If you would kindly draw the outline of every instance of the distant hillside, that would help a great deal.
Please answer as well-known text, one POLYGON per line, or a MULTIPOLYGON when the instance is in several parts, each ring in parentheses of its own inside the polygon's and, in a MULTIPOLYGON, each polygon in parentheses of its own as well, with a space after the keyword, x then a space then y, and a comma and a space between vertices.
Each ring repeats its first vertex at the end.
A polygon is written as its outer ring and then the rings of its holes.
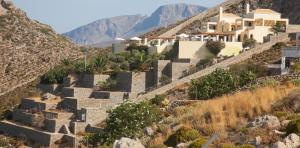
POLYGON ((170 5, 160 6, 151 16, 131 15, 120 16, 111 18, 103 19, 96 21, 84 26, 82 26, 74 30, 64 34, 67 37, 73 40, 75 43, 89 45, 106 45, 113 42, 115 37, 120 37, 127 38, 139 35, 143 33, 147 32, 159 27, 167 26, 176 22, 192 16, 204 11, 207 8, 200 6, 195 5, 179 4, 174 4, 170 5))
POLYGON ((59 64, 63 59, 74 58, 78 58, 80 55, 79 48, 64 37, 57 34, 48 26, 29 19, 24 12, 19 9, 15 8, 11 2, 6 0, 0 0, 0 96, 19 87, 21 87, 31 82, 47 71, 51 68, 59 64))

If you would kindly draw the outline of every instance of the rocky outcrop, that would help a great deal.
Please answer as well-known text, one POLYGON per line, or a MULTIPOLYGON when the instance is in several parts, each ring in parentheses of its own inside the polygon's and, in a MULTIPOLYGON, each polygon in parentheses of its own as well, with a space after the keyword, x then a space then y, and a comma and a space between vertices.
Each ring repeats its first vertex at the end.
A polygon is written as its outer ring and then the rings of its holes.
POLYGON ((51 27, 29 19, 24 12, 14 7, 10 1, 6 0, 1 0, 1 7, 6 10, 6 14, 0 15, 0 42, 1 40, 0 49, 0 96, 1 96, 17 88, 25 85, 37 79, 38 77, 57 65, 64 59, 76 59, 81 56, 81 52, 79 52, 79 48, 68 40, 54 32, 51 27))
POLYGON ((264 115, 266 116, 262 116, 255 118, 255 120, 253 121, 248 123, 247 127, 252 128, 263 128, 272 129, 276 129, 280 128, 281 125, 279 120, 276 116, 264 115))
POLYGON ((279 141, 271 145, 271 148, 298 148, 300 145, 300 143, 299 136, 295 134, 291 134, 289 135, 283 140, 284 142, 279 141))
POLYGON ((137 140, 126 138, 121 138, 120 140, 116 140, 113 145, 113 148, 145 148, 141 143, 139 140, 137 140))

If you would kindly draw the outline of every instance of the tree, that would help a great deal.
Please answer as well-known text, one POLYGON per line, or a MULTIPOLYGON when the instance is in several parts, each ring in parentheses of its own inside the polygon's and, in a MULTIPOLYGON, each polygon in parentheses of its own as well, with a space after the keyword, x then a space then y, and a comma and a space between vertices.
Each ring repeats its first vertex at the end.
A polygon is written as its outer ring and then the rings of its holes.
POLYGON ((231 74, 228 70, 218 69, 211 74, 206 76, 199 80, 192 80, 190 84, 189 91, 189 95, 197 99, 208 99, 222 95, 228 93, 237 89, 238 87, 238 80, 236 76, 231 74))
POLYGON ((218 55, 219 52, 224 48, 225 48, 225 44, 223 42, 219 41, 215 41, 209 40, 208 42, 207 40, 206 46, 210 52, 216 55, 218 55))
POLYGON ((93 73, 101 73, 107 69, 107 66, 109 62, 107 57, 103 55, 99 55, 95 57, 92 60, 91 64, 89 66, 89 71, 93 73))

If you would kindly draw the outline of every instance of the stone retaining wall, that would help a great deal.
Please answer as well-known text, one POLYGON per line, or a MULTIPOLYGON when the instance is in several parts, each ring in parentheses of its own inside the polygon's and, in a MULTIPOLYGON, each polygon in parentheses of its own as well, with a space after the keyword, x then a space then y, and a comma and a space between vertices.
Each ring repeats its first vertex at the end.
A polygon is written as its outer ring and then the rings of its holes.
POLYGON ((20 137, 29 140, 31 140, 42 145, 42 146, 53 147, 55 142, 63 137, 63 134, 55 133, 51 133, 39 131, 32 128, 20 125, 7 121, 1 121, 0 124, 0 131, 15 137, 20 137))
POLYGON ((46 131, 53 133, 59 133, 60 129, 64 126, 62 125, 67 125, 68 127, 71 121, 66 119, 45 119, 44 124, 44 128, 45 126, 46 131))
POLYGON ((155 95, 162 94, 173 88, 190 82, 190 80, 199 78, 209 74, 219 68, 226 68, 230 66, 231 65, 239 63, 246 60, 247 59, 251 58, 253 55, 258 54, 270 49, 272 46, 278 42, 284 42, 289 41, 289 39, 288 34, 284 33, 281 33, 277 36, 273 36, 270 38, 270 42, 258 45, 254 48, 250 50, 244 52, 234 57, 227 59, 222 62, 218 63, 207 68, 178 80, 174 81, 171 83, 161 87, 154 90, 141 95, 137 97, 137 99, 142 100, 146 98, 153 98, 155 95))

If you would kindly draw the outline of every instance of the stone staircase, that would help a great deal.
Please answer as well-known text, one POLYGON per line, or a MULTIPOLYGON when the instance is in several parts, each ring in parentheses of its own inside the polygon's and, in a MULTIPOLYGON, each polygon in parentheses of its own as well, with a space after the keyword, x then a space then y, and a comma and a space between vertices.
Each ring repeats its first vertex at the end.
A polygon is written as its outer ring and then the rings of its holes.
POLYGON ((266 43, 257 45, 256 47, 250 50, 246 51, 242 53, 237 56, 227 59, 221 62, 206 68, 195 73, 174 81, 173 82, 166 85, 162 86, 138 96, 137 100, 149 99, 155 97, 155 95, 163 94, 164 93, 176 87, 190 82, 190 80, 199 78, 207 75, 219 68, 227 68, 232 65, 239 63, 248 59, 252 57, 253 55, 262 53, 263 52, 270 49, 272 46, 278 42, 285 42, 289 41, 289 38, 288 33, 281 33, 276 36, 274 36, 270 37, 270 41, 266 43))
POLYGON ((159 36, 160 38, 164 38, 171 37, 192 23, 197 20, 203 20, 203 19, 217 15, 219 12, 219 7, 223 7, 224 11, 230 8, 230 6, 240 3, 244 0, 228 0, 224 2, 199 14, 187 20, 166 32, 159 36))

